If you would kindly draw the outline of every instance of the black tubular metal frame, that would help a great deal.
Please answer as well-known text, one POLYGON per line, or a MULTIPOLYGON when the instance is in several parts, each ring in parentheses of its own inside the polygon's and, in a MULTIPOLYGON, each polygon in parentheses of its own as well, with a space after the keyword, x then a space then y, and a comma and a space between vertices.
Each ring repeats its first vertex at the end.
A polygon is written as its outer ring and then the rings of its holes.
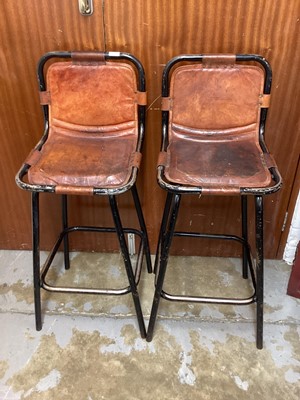
MULTIPOLYGON (((201 194, 201 187, 186 186, 172 183, 168 181, 164 174, 164 166, 158 166, 158 184, 167 191, 167 196, 160 229, 154 269, 156 275, 154 296, 147 334, 147 341, 152 341, 154 329, 157 316, 160 298, 172 301, 202 303, 241 305, 256 303, 256 347, 261 350, 263 346, 263 300, 264 280, 263 229, 263 196, 278 191, 282 184, 280 175, 277 169, 272 167, 270 171, 274 184, 266 188, 242 188, 240 192, 241 198, 241 213, 242 219, 241 236, 222 234, 209 234, 194 232, 175 231, 176 223, 182 194, 201 194), (242 275, 244 279, 248 278, 248 270, 250 272, 253 289, 253 294, 247 298, 232 298, 177 295, 168 293, 163 290, 164 280, 168 262, 169 253, 173 237, 187 237, 236 241, 242 245, 242 275), (247 199, 249 195, 254 196, 255 202, 256 260, 255 267, 252 258, 250 246, 248 242, 248 204, 247 199)), ((169 83, 170 73, 175 65, 182 62, 202 62, 205 55, 183 55, 175 57, 167 63, 163 72, 162 83, 162 97, 169 97, 169 83)), ((264 94, 270 94, 272 78, 272 73, 269 63, 259 55, 245 55, 239 54, 235 56, 237 62, 257 62, 265 69, 265 75, 264 94)), ((169 111, 162 111, 162 140, 161 151, 166 151, 168 146, 169 111)), ((264 133, 267 114, 267 108, 262 108, 260 117, 259 140, 263 152, 268 153, 264 140, 264 133)))
MULTIPOLYGON (((137 175, 137 167, 133 167, 130 182, 120 189, 102 188, 94 188, 93 195, 108 195, 109 202, 114 223, 114 227, 76 226, 68 226, 68 199, 66 194, 61 195, 62 201, 62 230, 43 267, 40 264, 40 235, 39 196, 40 192, 49 193, 55 192, 55 186, 45 185, 33 185, 24 180, 30 166, 25 163, 21 168, 16 177, 17 184, 22 188, 32 192, 32 218, 33 252, 34 295, 36 330, 42 330, 41 295, 41 288, 51 292, 106 295, 123 295, 131 292, 135 308, 141 336, 146 338, 146 330, 137 287, 139 283, 143 260, 145 255, 148 273, 152 272, 149 243, 143 214, 135 182, 137 175), (66 270, 70 268, 69 247, 69 234, 74 232, 85 232, 116 233, 117 235, 124 263, 129 285, 123 288, 103 288, 99 289, 78 287, 72 287, 54 286, 47 283, 46 277, 56 254, 62 243, 64 255, 64 265, 66 270), (131 191, 140 229, 124 228, 121 221, 116 196, 129 190, 131 191), (140 239, 135 269, 132 265, 125 236, 129 233, 140 239)), ((104 52, 105 60, 113 59, 130 61, 136 68, 138 79, 138 90, 144 93, 146 89, 144 69, 142 65, 132 54, 117 52, 104 52)), ((44 73, 46 62, 53 58, 62 59, 72 58, 72 52, 49 52, 42 57, 38 65, 38 78, 40 91, 46 90, 44 73)), ((138 128, 139 132, 136 151, 141 152, 145 128, 145 106, 138 104, 138 128)), ((43 105, 44 123, 44 134, 35 149, 40 150, 48 138, 49 120, 48 106, 43 105)))

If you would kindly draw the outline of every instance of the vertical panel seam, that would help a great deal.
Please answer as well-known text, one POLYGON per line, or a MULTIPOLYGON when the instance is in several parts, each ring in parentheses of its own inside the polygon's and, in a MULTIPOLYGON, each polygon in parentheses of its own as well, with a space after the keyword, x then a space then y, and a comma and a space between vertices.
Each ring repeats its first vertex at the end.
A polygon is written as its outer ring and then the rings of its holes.
POLYGON ((107 39, 106 32, 105 15, 105 0, 102 0, 102 25, 103 37, 104 47, 104 51, 107 51, 107 39))

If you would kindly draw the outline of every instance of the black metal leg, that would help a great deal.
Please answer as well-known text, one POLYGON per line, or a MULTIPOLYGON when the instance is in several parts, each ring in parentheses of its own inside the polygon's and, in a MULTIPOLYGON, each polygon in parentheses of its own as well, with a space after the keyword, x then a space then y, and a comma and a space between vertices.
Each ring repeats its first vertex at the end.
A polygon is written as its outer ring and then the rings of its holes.
POLYGON ((256 281, 257 321, 257 331, 256 344, 258 349, 263 349, 263 309, 264 287, 264 264, 263 241, 263 200, 262 196, 256 196, 255 199, 256 221, 256 281))
MULTIPOLYGON (((245 196, 241 196, 241 202, 242 222, 242 236, 245 241, 248 242, 248 231, 247 210, 247 197, 245 196)), ((246 246, 243 246, 242 260, 243 264, 243 278, 246 279, 248 278, 248 262, 247 251, 246 246)))
POLYGON ((115 197, 110 195, 109 198, 112 214, 118 237, 125 266, 135 307, 136 313, 141 335, 142 339, 146 337, 146 331, 140 302, 134 275, 128 251, 127 243, 126 242, 123 229, 120 218, 116 200, 115 197))
POLYGON ((162 238, 166 228, 167 223, 171 205, 173 197, 172 193, 168 192, 165 204, 164 212, 163 215, 160 229, 158 241, 156 253, 154 268, 154 273, 157 274, 157 270, 160 257, 161 251, 162 238))
MULTIPOLYGON (((67 195, 62 195, 62 225, 63 231, 68 228, 68 210, 67 195)), ((64 262, 65 268, 67 271, 70 267, 69 250, 69 241, 68 234, 65 234, 63 239, 64 245, 64 262)))
MULTIPOLYGON (((174 232, 179 209, 181 197, 181 195, 175 194, 174 197, 174 202, 170 210, 170 214, 169 223, 165 233, 162 230, 160 264, 159 262, 158 276, 153 300, 148 329, 146 341, 150 342, 152 340, 153 336, 154 327, 157 315, 160 300, 162 291, 165 274, 168 260, 170 247, 171 245, 174 232)), ((168 220, 167 215, 163 215, 165 216, 164 223, 168 220)), ((167 198, 167 201, 170 201, 170 198, 167 198)))
POLYGON ((39 192, 32 192, 32 233, 33 241, 32 245, 33 251, 33 270, 34 292, 35 318, 36 328, 38 331, 42 329, 41 308, 41 298, 40 291, 41 287, 40 282, 40 259, 39 236, 40 236, 39 231, 39 192))
POLYGON ((143 233, 144 248, 144 252, 146 259, 148 273, 152 273, 152 266, 150 254, 150 249, 147 231, 145 222, 140 202, 138 194, 136 187, 136 185, 134 185, 131 190, 131 191, 135 205, 136 210, 141 230, 143 233))

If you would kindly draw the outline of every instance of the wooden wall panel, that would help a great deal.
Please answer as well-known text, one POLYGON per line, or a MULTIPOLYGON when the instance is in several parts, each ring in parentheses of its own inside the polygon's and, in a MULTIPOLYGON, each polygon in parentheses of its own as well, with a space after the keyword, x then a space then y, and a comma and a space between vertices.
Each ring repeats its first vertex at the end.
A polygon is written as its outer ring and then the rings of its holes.
MULTIPOLYGON (((145 205, 147 223, 152 244, 156 241, 160 216, 162 211, 164 195, 157 186, 155 167, 160 145, 160 84, 161 72, 166 61, 177 54, 188 53, 257 53, 266 57, 272 65, 274 74, 272 102, 268 120, 266 137, 269 147, 274 154, 285 181, 284 189, 278 194, 266 198, 265 214, 266 252, 267 257, 276 257, 285 213, 287 206, 299 153, 299 85, 298 74, 300 64, 299 39, 299 24, 300 4, 298 0, 287 1, 283 0, 274 1, 212 0, 208 1, 190 0, 139 0, 105 0, 104 5, 104 16, 107 50, 119 49, 134 53, 144 63, 148 79, 149 104, 148 113, 148 126, 144 159, 145 167, 140 177, 143 186, 144 198, 153 200, 145 205)), ((188 208, 179 218, 179 225, 187 228, 200 229, 210 232, 239 232, 239 204, 236 199, 203 198, 199 199, 191 198, 185 202, 188 208)), ((238 252, 227 245, 195 244, 190 241, 182 246, 175 246, 175 252, 182 254, 220 254, 226 255, 238 252)))
MULTIPOLYGON (((160 146, 160 90, 161 74, 165 63, 173 56, 183 53, 209 53, 213 52, 240 53, 257 53, 266 57, 272 65, 274 75, 271 107, 267 127, 267 142, 277 161, 285 182, 282 192, 266 198, 265 223, 267 257, 281 257, 283 246, 279 247, 282 225, 293 187, 300 150, 299 93, 300 39, 299 30, 300 0, 266 0, 262 1, 252 0, 94 0, 94 13, 92 17, 83 17, 78 13, 78 0, 16 0, 12 2, 3 2, 0 29, 0 91, 1 179, 0 208, 1 217, 0 234, 0 248, 31 248, 30 221, 30 196, 16 187, 14 177, 23 160, 41 135, 42 123, 40 108, 38 103, 35 67, 40 56, 48 50, 86 50, 91 49, 121 50, 133 53, 143 62, 147 76, 148 97, 147 132, 144 148, 143 164, 139 176, 138 182, 153 252, 155 247, 165 195, 156 183, 156 162, 160 146)), ((190 198, 185 199, 186 211, 180 215, 179 226, 186 228, 235 233, 239 231, 239 204, 236 198, 223 199, 210 197, 190 198)), ((71 222, 97 223, 101 220, 110 225, 108 209, 100 199, 72 198, 71 222)), ((44 219, 42 229, 45 234, 42 247, 49 248, 59 227, 54 221, 58 213, 56 207, 60 200, 54 196, 42 196, 42 215, 44 219)), ((212 254, 221 255, 236 254, 240 251, 223 243, 211 245, 190 241, 175 245, 174 250, 181 254, 212 254)), ((105 249, 113 247, 110 239, 103 242, 93 237, 85 244, 75 238, 74 248, 105 249)), ((119 199, 124 209, 123 217, 125 222, 132 220, 133 215, 128 195, 119 199)))

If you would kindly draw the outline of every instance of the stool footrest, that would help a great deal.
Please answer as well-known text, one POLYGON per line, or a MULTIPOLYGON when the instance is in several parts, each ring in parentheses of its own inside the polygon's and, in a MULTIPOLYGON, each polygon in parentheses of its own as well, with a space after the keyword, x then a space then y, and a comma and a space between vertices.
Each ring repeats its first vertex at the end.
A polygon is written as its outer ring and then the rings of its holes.
POLYGON ((217 304, 240 305, 247 305, 252 303, 256 301, 256 295, 254 292, 252 296, 251 296, 247 298, 235 298, 209 297, 196 296, 174 295, 168 293, 163 290, 162 289, 161 296, 161 297, 167 300, 172 301, 186 302, 201 303, 217 304))
POLYGON ((246 246, 249 247, 249 245, 247 241, 241 237, 236 235, 220 234, 209 234, 205 233, 193 232, 175 231, 173 235, 173 236, 184 237, 190 237, 208 239, 209 239, 232 240, 237 241, 246 246))
POLYGON ((241 237, 236 235, 220 234, 211 234, 195 232, 174 231, 173 236, 176 237, 189 237, 196 238, 209 239, 230 240, 239 242, 245 248, 246 252, 246 256, 251 276, 252 283, 254 288, 254 293, 251 297, 243 299, 230 299, 214 297, 189 296, 173 295, 169 294, 165 292, 160 296, 166 299, 172 301, 188 301, 200 303, 202 302, 205 303, 230 304, 235 304, 246 305, 256 301, 256 280, 253 263, 250 246, 247 240, 241 237), (192 299, 194 298, 196 300, 187 300, 187 298, 192 299))
MULTIPOLYGON (((122 288, 112 289, 114 288, 90 288, 78 287, 58 286, 54 286, 46 282, 47 274, 51 266, 57 252, 65 236, 73 232, 89 232, 112 233, 116 232, 116 228, 106 227, 82 226, 73 226, 67 228, 61 232, 57 240, 49 254, 47 259, 41 271, 40 280, 41 287, 49 292, 70 293, 104 295, 123 295, 131 292, 131 287, 129 286, 122 288)), ((143 260, 144 250, 144 237, 143 232, 132 228, 123 228, 124 233, 130 233, 138 236, 141 238, 136 263, 134 270, 135 283, 138 285, 140 278, 143 260)))
POLYGON ((195 296, 179 295, 171 294, 163 290, 161 292, 161 297, 169 301, 189 302, 198 303, 217 304, 240 305, 247 305, 256 302, 256 282, 250 248, 249 244, 246 240, 239 236, 234 235, 216 234, 210 234, 194 232, 188 232, 176 231, 173 236, 186 237, 193 237, 198 238, 211 239, 232 240, 237 241, 243 245, 247 251, 247 259, 251 275, 252 284, 253 284, 254 291, 252 295, 246 298, 231 298, 219 297, 199 296, 195 296))

